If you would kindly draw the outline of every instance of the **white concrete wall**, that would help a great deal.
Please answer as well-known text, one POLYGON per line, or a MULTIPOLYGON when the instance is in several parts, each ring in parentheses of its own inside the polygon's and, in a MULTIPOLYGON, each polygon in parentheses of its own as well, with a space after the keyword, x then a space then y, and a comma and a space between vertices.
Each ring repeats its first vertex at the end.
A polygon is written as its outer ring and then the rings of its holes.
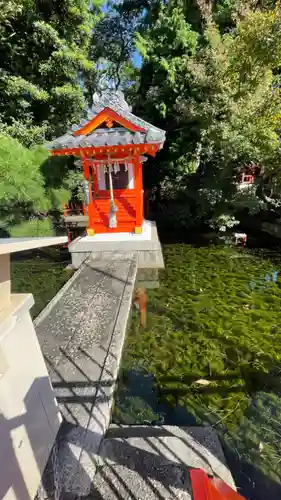
POLYGON ((33 296, 29 295, 11 295, 11 305, 0 313, 0 500, 26 500, 33 499, 38 489, 42 474, 50 453, 61 422, 61 418, 51 385, 47 370, 36 335, 29 310, 33 303, 33 296))

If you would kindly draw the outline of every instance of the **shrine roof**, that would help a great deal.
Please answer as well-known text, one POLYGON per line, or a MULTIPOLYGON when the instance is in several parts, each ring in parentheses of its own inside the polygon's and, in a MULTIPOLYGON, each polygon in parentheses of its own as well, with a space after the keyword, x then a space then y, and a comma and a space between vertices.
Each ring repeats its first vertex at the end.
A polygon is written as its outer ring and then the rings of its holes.
POLYGON ((101 94, 95 94, 93 97, 93 106, 85 112, 84 118, 77 124, 73 125, 69 131, 64 135, 56 139, 51 143, 47 145, 47 149, 51 150, 55 150, 71 148, 96 147, 133 144, 147 144, 156 143, 162 146, 165 140, 165 132, 133 114, 122 93, 118 91, 113 93, 112 91, 101 94), (112 111, 131 124, 138 130, 135 131, 129 130, 125 125, 112 128, 95 128, 89 132, 83 133, 83 127, 87 126, 102 112, 107 109, 112 111))

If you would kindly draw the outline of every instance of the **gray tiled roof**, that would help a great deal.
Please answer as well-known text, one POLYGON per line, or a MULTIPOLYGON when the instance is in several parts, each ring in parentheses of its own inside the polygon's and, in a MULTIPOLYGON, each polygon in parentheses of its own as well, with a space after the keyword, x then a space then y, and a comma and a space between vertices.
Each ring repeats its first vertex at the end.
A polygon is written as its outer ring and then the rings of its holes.
POLYGON ((47 149, 51 150, 56 149, 72 148, 98 146, 105 146, 135 144, 158 143, 163 145, 165 138, 165 132, 158 128, 137 117, 131 113, 131 109, 125 100, 123 94, 119 91, 115 92, 109 91, 100 95, 96 94, 92 97, 94 102, 93 107, 85 112, 85 118, 82 119, 79 124, 73 125, 70 130, 63 136, 54 140, 52 143, 47 145, 47 149), (144 129, 144 132, 131 132, 122 127, 109 129, 97 129, 88 135, 84 135, 74 136, 74 132, 80 129, 85 125, 106 107, 111 109, 132 123, 144 129))

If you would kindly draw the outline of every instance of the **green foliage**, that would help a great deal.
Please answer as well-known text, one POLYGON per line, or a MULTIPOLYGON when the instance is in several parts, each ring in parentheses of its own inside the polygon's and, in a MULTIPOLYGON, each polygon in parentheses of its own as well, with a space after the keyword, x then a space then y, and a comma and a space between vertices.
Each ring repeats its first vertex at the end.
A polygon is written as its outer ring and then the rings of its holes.
MULTIPOLYGON (((273 9, 269 1, 262 9, 250 2, 229 1, 218 3, 212 11, 206 2, 197 2, 197 23, 189 8, 189 2, 180 1, 158 2, 157 9, 151 7, 137 37, 137 46, 144 59, 141 71, 139 92, 135 100, 136 112, 168 131, 167 141, 163 151, 149 166, 146 182, 151 185, 158 184, 158 198, 166 199, 167 193, 164 188, 170 183, 173 187, 173 200, 178 185, 178 197, 185 200, 182 209, 187 215, 184 219, 197 223, 206 222, 232 210, 233 214, 241 207, 241 198, 237 194, 236 180, 239 170, 250 163, 258 163, 262 169, 262 179, 278 169, 280 143, 279 139, 281 111, 279 85, 276 79, 280 64, 281 20, 279 8, 273 9)), ((266 208, 266 200, 261 196, 254 204, 257 210, 266 208)), ((253 195, 247 207, 247 197, 243 198, 244 208, 253 209, 253 195)), ((280 195, 279 179, 275 179, 275 197, 280 195)))
POLYGON ((40 166, 40 170, 44 180, 46 194, 50 202, 51 209, 55 211, 61 211, 64 204, 66 204, 70 199, 73 192, 75 191, 78 199, 83 200, 84 198, 83 181, 83 174, 81 168, 76 168, 74 161, 74 157, 56 156, 49 156, 40 166))
POLYGON ((97 62, 99 69, 99 78, 101 86, 126 89, 131 87, 133 81, 137 76, 132 60, 135 49, 134 40, 134 36, 138 23, 138 18, 133 14, 128 12, 121 15, 118 8, 118 4, 114 3, 112 7, 108 12, 95 27, 93 35, 94 42, 91 49, 91 58, 97 62))
POLYGON ((47 152, 40 149, 32 150, 27 149, 14 139, 4 135, 0 135, 0 197, 1 217, 7 216, 11 217, 12 213, 17 213, 21 206, 32 211, 41 208, 47 208, 48 204, 45 198, 44 182, 39 170, 40 164, 48 155, 47 152))
POLYGON ((216 24, 220 27, 221 32, 225 32, 229 31, 235 27, 239 21, 239 20, 244 19, 247 15, 253 11, 255 12, 258 10, 263 11, 267 11, 275 8, 275 0, 222 0, 215 3, 213 10, 214 17, 216 24))
POLYGON ((53 231, 49 221, 29 220, 33 215, 37 216, 38 211, 45 212, 50 211, 54 215, 62 212, 63 205, 68 202, 75 190, 78 198, 82 199, 84 195, 82 187, 82 172, 75 167, 74 159, 70 157, 49 157, 48 152, 42 147, 27 149, 15 139, 5 135, 0 135, 0 208, 1 216, 0 223, 2 230, 8 231, 10 235, 17 236, 46 235, 53 231))
POLYGON ((195 248, 187 245, 172 245, 164 247, 166 271, 162 273, 160 289, 149 291, 147 328, 142 330, 139 326, 139 314, 134 313, 123 356, 122 367, 129 380, 124 380, 117 397, 116 420, 121 423, 143 423, 143 412, 148 419, 153 408, 162 409, 168 419, 176 414, 172 409, 185 410, 185 419, 180 425, 188 425, 188 415, 193 415, 196 423, 214 425, 219 432, 222 439, 239 454, 240 459, 256 466, 271 478, 280 480, 280 380, 281 352, 280 305, 281 293, 279 277, 277 283, 272 280, 273 273, 280 270, 280 256, 262 251, 238 251, 232 248, 214 247, 195 248), (155 379, 154 392, 147 382, 148 377, 155 379), (144 401, 135 401, 137 395, 144 401), (133 379, 132 371, 137 373, 133 379), (259 449, 261 442, 264 450, 259 449))
POLYGON ((2 127, 27 146, 43 141, 45 136, 49 137, 60 134, 72 123, 79 119, 81 112, 85 105, 83 81, 95 77, 95 65, 89 58, 92 40, 92 30, 101 13, 102 0, 61 0, 60 2, 27 0, 15 2, 10 0, 1 11, 0 46, 1 61, 0 70, 0 81, 1 101, 0 108, 2 127))
POLYGON ((81 169, 77 170, 69 171, 68 175, 65 180, 65 184, 69 193, 75 193, 78 200, 85 203, 86 202, 85 198, 84 181, 84 177, 83 173, 81 169))
POLYGON ((7 225, 5 228, 8 232, 11 237, 45 237, 56 236, 51 219, 47 218, 43 220, 38 219, 24 220, 17 224, 11 226, 7 225))
POLYGON ((0 133, 11 137, 16 139, 20 142, 27 147, 31 147, 35 144, 40 144, 47 130, 47 124, 42 125, 38 126, 33 124, 31 117, 26 117, 22 120, 16 120, 11 117, 10 124, 4 123, 0 121, 0 133))

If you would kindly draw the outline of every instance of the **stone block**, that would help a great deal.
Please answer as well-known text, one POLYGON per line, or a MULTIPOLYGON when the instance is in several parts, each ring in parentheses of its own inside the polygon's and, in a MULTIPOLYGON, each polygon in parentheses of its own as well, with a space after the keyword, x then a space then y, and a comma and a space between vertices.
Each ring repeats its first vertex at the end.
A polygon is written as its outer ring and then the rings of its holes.
POLYGON ((142 269, 146 268, 165 269, 161 245, 159 240, 156 225, 151 223, 150 237, 147 239, 138 239, 131 236, 127 240, 120 237, 120 241, 116 240, 110 241, 94 238, 85 237, 83 238, 79 237, 69 245, 69 250, 71 254, 73 267, 77 269, 90 255, 93 260, 99 261, 114 260, 125 260, 130 254, 135 253, 138 259, 138 267, 142 269))
POLYGON ((233 488, 235 488, 232 477, 225 463, 224 455, 215 431, 210 427, 204 427, 198 428, 166 426, 158 427, 136 426, 111 426, 107 435, 101 446, 99 463, 92 490, 91 500, 96 500, 103 498, 110 500, 128 500, 132 498, 142 498, 147 500, 168 499, 192 500, 191 485, 188 470, 192 468, 201 468, 211 475, 215 475, 221 478, 233 488))

